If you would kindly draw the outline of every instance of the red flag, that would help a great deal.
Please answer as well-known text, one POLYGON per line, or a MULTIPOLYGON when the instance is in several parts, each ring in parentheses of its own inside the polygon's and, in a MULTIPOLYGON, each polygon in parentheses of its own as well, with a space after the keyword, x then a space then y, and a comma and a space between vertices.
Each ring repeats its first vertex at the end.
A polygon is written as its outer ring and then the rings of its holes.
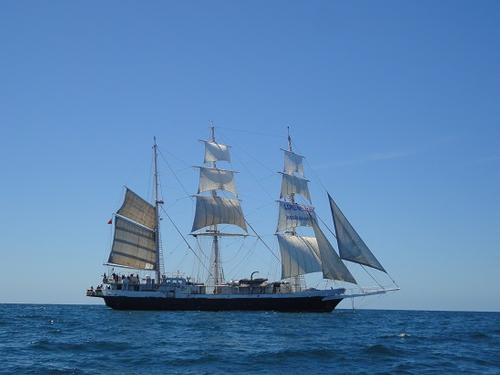
POLYGON ((111 219, 106 223, 108 224, 112 224, 112 219, 111 219))

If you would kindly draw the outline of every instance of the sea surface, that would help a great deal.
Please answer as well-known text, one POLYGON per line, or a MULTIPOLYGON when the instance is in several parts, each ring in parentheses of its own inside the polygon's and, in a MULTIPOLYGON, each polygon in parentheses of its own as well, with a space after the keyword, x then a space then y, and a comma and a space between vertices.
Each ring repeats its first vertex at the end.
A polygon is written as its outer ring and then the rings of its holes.
POLYGON ((132 312, 114 311, 102 306, 62 305, 0 305, 0 374, 218 374, 223 373, 246 374, 329 374, 333 373, 362 374, 392 373, 397 374, 422 374, 461 373, 500 374, 500 313, 351 310, 337 310, 332 313, 211 312, 132 312))

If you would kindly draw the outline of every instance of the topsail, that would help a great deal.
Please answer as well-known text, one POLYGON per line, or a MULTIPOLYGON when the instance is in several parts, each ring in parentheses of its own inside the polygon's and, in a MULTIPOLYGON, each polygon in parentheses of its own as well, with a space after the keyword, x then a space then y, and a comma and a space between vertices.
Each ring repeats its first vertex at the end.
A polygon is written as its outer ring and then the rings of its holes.
POLYGON ((367 246, 343 214, 330 195, 328 194, 331 209, 335 228, 340 257, 343 259, 374 268, 384 272, 386 271, 367 246))
POLYGON ((311 199, 308 187, 308 180, 304 178, 291 175, 286 173, 282 173, 282 177, 281 192, 280 197, 282 198, 293 195, 298 194, 300 195, 310 202, 311 202, 311 199))
POLYGON ((315 217, 314 208, 313 206, 304 205, 296 203, 284 201, 278 201, 279 205, 279 217, 278 221, 277 232, 282 232, 293 231, 295 227, 304 226, 312 226, 311 221, 311 215, 313 218, 315 217))
POLYGON ((230 170, 226 170, 217 168, 203 167, 199 167, 200 169, 199 183, 198 194, 207 191, 222 190, 230 192, 236 195, 237 193, 235 184, 234 179, 234 172, 230 170))
POLYGON ((204 162, 207 163, 221 161, 226 161, 230 162, 231 160, 229 150, 230 146, 218 143, 214 141, 203 141, 205 144, 205 153, 204 162))
POLYGON ((301 176, 299 177, 304 177, 304 170, 303 161, 304 157, 293 152, 288 150, 284 150, 284 172, 288 174, 301 176))
POLYGON ((246 232, 247 230, 245 221, 241 207, 238 199, 232 199, 215 196, 200 196, 196 196, 196 209, 195 216, 192 228, 192 232, 193 232, 206 227, 221 224, 230 224, 238 226, 246 232))
POLYGON ((198 167, 200 169, 198 191, 196 198, 196 209, 191 234, 203 228, 212 227, 207 232, 216 235, 220 234, 216 226, 220 224, 226 224, 235 225, 247 232, 246 223, 237 193, 234 177, 235 172, 231 170, 219 168, 217 164, 218 161, 231 161, 229 150, 230 146, 216 142, 212 133, 212 140, 203 141, 205 145, 205 149, 204 166, 198 167), (219 190, 228 192, 234 195, 234 198, 226 198, 218 195, 219 190), (211 194, 201 194, 208 191, 211 194))

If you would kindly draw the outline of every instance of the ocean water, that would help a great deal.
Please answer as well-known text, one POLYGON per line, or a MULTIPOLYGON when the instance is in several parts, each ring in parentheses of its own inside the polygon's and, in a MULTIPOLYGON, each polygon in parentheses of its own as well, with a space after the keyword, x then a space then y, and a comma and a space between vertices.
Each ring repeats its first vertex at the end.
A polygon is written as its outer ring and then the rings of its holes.
POLYGON ((102 306, 52 305, 0 305, 0 374, 215 374, 226 373, 249 374, 307 374, 356 373, 365 374, 388 373, 410 374, 461 373, 500 374, 500 313, 481 313, 406 311, 337 310, 332 313, 313 314, 258 312, 132 312, 114 311, 102 306))

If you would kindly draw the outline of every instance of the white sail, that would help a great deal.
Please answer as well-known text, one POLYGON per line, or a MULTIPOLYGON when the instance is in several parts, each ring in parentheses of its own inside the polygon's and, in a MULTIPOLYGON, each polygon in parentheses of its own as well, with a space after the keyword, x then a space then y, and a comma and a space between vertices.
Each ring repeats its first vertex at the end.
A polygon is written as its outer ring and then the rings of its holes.
POLYGON ((281 193, 280 198, 289 196, 293 194, 300 194, 311 203, 311 199, 308 187, 308 180, 303 178, 283 173, 282 172, 282 176, 281 193))
POLYGON ((209 191, 218 190, 224 190, 232 193, 237 195, 236 187, 234 180, 234 173, 233 171, 215 168, 203 167, 199 167, 200 169, 199 184, 198 193, 209 191))
POLYGON ((304 157, 293 152, 288 150, 284 150, 284 172, 288 174, 295 175, 293 174, 303 177, 304 175, 304 170, 303 161, 304 157))
POLYGON ((205 144, 205 154, 204 161, 205 163, 209 162, 226 161, 230 162, 231 160, 229 150, 230 146, 222 144, 212 141, 203 141, 205 144))
POLYGON ((205 227, 220 224, 230 224, 238 226, 247 232, 246 222, 238 199, 231 199, 214 196, 196 196, 196 212, 192 228, 192 232, 194 232, 205 227))
POLYGON ((282 279, 313 272, 319 272, 322 270, 318 247, 316 239, 313 237, 308 237, 293 235, 287 235, 277 234, 281 254, 282 272, 282 279))
POLYGON ((152 229, 156 228, 156 212, 155 207, 135 193, 131 190, 127 188, 124 201, 121 207, 116 213, 120 215, 128 218, 134 221, 147 227, 152 229))
POLYGON ((330 195, 328 195, 333 218, 340 256, 343 259, 370 267, 381 271, 386 272, 383 267, 370 250, 349 222, 330 195))
POLYGON ((311 220, 319 250, 322 266, 323 276, 328 279, 350 282, 356 284, 356 281, 348 269, 339 257, 330 243, 320 228, 316 220, 311 220))
POLYGON ((311 215, 314 219, 315 216, 314 207, 290 202, 283 201, 279 201, 279 217, 278 221, 277 232, 283 232, 288 231, 300 226, 311 226, 311 215))
POLYGON ((154 270, 157 263, 157 255, 155 240, 155 232, 118 216, 115 216, 115 230, 112 248, 108 261, 110 263, 140 269, 154 270))

